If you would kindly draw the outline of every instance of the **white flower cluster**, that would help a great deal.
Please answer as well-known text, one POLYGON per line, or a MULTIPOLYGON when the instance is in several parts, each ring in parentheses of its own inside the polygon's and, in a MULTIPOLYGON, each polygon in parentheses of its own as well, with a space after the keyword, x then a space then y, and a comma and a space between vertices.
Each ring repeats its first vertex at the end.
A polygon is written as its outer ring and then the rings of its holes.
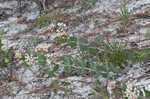
POLYGON ((37 63, 37 59, 39 58, 32 56, 34 55, 30 55, 26 53, 25 56, 25 61, 26 61, 28 65, 35 65, 37 63))
POLYGON ((38 44, 34 50, 36 52, 42 52, 40 51, 44 52, 48 52, 49 46, 48 45, 40 44, 39 45, 38 44))
POLYGON ((51 65, 51 59, 47 58, 46 61, 48 65, 51 65))
POLYGON ((52 24, 49 25, 48 30, 50 32, 56 32, 57 34, 57 36, 61 36, 65 34, 66 34, 66 30, 67 28, 66 24, 60 22, 56 24, 56 25, 52 23, 52 24))
POLYGON ((129 99, 138 99, 139 95, 140 95, 140 91, 134 86, 136 81, 132 81, 134 82, 129 82, 127 83, 127 87, 125 93, 125 97, 127 97, 129 99))
POLYGON ((62 23, 57 23, 57 27, 56 32, 58 35, 59 36, 66 34, 66 31, 65 30, 67 29, 66 24, 62 23))
POLYGON ((107 85, 107 89, 110 95, 111 93, 112 95, 112 90, 115 89, 117 85, 116 86, 116 81, 110 81, 110 83, 109 81, 107 85))
POLYGON ((48 30, 51 32, 53 32, 55 27, 56 27, 53 23, 49 25, 48 30))
POLYGON ((22 52, 20 50, 16 50, 15 53, 15 58, 18 59, 22 58, 22 52))
POLYGON ((66 24, 62 23, 57 23, 56 25, 52 23, 52 24, 49 25, 48 29, 50 32, 54 32, 54 31, 59 35, 63 35, 67 32, 65 31, 67 28, 66 24), (56 30, 55 31, 55 29, 56 29, 56 30))

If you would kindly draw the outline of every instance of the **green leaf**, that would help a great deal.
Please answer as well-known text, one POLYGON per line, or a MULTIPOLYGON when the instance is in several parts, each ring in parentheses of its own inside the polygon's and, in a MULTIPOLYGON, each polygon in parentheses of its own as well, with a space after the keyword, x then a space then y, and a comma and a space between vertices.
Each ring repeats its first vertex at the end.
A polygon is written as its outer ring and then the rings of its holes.
POLYGON ((74 36, 73 36, 69 38, 68 43, 72 48, 75 48, 77 44, 77 38, 74 36))
POLYGON ((94 41, 90 43, 89 46, 89 47, 98 48, 99 47, 99 43, 94 41))
POLYGON ((96 0, 87 0, 91 6, 95 4, 96 0))
POLYGON ((115 95, 119 97, 122 96, 123 96, 122 89, 120 88, 115 88, 113 91, 115 95))
POLYGON ((71 65, 65 65, 64 67, 64 71, 68 73, 72 72, 73 68, 71 65))
POLYGON ((66 56, 63 56, 61 57, 64 63, 64 64, 68 65, 72 65, 73 63, 72 59, 71 58, 66 56))
POLYGON ((87 65, 87 61, 82 59, 75 59, 75 61, 74 61, 76 66, 82 67, 86 67, 87 65))
POLYGON ((77 73, 78 75, 82 75, 82 76, 86 74, 86 72, 84 68, 82 68, 78 70, 77 73))
POLYGON ((11 47, 11 49, 10 47, 6 53, 6 57, 8 57, 11 53, 13 49, 13 47, 11 47))
POLYGON ((98 53, 98 49, 90 48, 89 49, 89 53, 93 55, 99 54, 98 53))
POLYGON ((59 65, 57 64, 56 63, 53 69, 53 72, 55 72, 59 69, 59 65))
POLYGON ((55 76, 55 71, 56 73, 59 68, 59 65, 57 64, 53 64, 55 65, 53 69, 54 70, 48 71, 48 75, 49 77, 47 78, 55 76))
POLYGON ((119 71, 120 70, 116 67, 110 64, 109 65, 109 69, 108 67, 109 71, 115 72, 113 73, 118 73, 119 71))
POLYGON ((4 31, 4 30, 0 30, 0 37, 1 39, 4 31))
POLYGON ((36 24, 38 27, 42 27, 48 24, 48 20, 49 21, 47 16, 45 16, 47 15, 43 13, 45 12, 41 12, 40 14, 40 18, 36 20, 36 24))
POLYGON ((99 72, 97 73, 105 78, 107 78, 108 77, 108 73, 101 73, 99 72))
POLYGON ((96 66, 96 71, 103 72, 107 72, 107 68, 104 64, 104 66, 98 66, 100 65, 96 66))
POLYGON ((146 98, 150 99, 150 91, 145 90, 146 96, 146 98))
POLYGON ((2 43, 2 37, 4 30, 0 30, 0 49, 1 51, 2 43))
POLYGON ((87 36, 84 36, 80 38, 79 41, 80 44, 88 44, 88 40, 87 36))
POLYGON ((7 58, 5 58, 5 63, 8 64, 9 63, 9 59, 7 58))
POLYGON ((46 66, 46 57, 43 55, 38 55, 38 62, 40 66, 46 66))
POLYGON ((50 13, 50 17, 51 23, 53 21, 56 15, 56 13, 57 12, 53 11, 50 13))
POLYGON ((150 52, 150 50, 146 50, 142 49, 144 50, 137 51, 137 57, 139 60, 143 60, 147 58, 150 52))
POLYGON ((57 43, 62 44, 67 42, 68 38, 66 35, 61 35, 63 36, 59 36, 55 38, 54 37, 54 41, 57 43))
POLYGON ((81 52, 82 51, 88 51, 88 40, 87 36, 83 36, 79 39, 79 44, 81 52))
POLYGON ((80 44, 79 47, 80 45, 80 50, 83 51, 88 51, 88 45, 84 45, 80 44))
POLYGON ((56 88, 56 90, 59 86, 58 85, 58 80, 53 80, 50 85, 51 88, 56 88))

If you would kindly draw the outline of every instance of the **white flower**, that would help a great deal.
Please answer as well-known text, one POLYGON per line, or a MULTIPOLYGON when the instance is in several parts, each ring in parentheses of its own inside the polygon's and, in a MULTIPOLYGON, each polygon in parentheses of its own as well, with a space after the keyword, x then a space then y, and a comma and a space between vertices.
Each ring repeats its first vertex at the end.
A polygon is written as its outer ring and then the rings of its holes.
POLYGON ((57 27, 56 33, 61 34, 59 35, 63 35, 67 32, 65 30, 67 29, 66 24, 62 23, 57 23, 58 29, 57 27))
POLYGON ((50 26, 48 27, 53 28, 56 26, 53 24, 54 23, 50 24, 50 26))
POLYGON ((55 25, 53 23, 49 25, 48 29, 54 29, 55 27, 55 25))
POLYGON ((62 28, 67 26, 65 25, 67 24, 61 23, 60 22, 56 24, 58 25, 58 26, 62 28))
POLYGON ((20 50, 16 50, 15 53, 15 58, 19 59, 22 58, 22 52, 20 50))
POLYGON ((47 32, 51 32, 49 33, 54 32, 54 28, 56 27, 53 23, 51 24, 50 24, 46 31, 47 32))
POLYGON ((49 53, 50 54, 45 54, 46 57, 49 58, 53 55, 49 53))
POLYGON ((108 82, 107 87, 108 92, 111 94, 112 94, 112 90, 116 88, 117 84, 116 86, 116 81, 110 81, 112 82, 108 82))
POLYGON ((25 56, 25 60, 27 63, 27 64, 31 65, 35 65, 37 62, 37 57, 33 57, 33 55, 30 55, 26 53, 25 56))
POLYGON ((47 58, 46 61, 48 65, 51 65, 51 59, 47 58))
POLYGON ((125 97, 127 97, 129 99, 138 99, 139 95, 140 95, 140 91, 134 86, 136 81, 132 82, 128 82, 127 84, 127 87, 125 93, 125 97))

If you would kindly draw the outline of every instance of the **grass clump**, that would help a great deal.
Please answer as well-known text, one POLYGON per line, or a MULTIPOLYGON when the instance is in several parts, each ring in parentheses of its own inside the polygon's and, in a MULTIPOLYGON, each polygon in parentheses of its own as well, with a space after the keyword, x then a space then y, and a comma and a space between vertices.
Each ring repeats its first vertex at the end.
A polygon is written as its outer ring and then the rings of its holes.
POLYGON ((92 7, 96 2, 98 0, 75 0, 78 1, 82 8, 82 10, 86 10, 85 11, 92 7))
POLYGON ((112 41, 113 42, 107 41, 108 42, 104 43, 104 49, 103 53, 104 53, 102 56, 102 61, 106 60, 111 64, 114 66, 118 66, 122 68, 125 68, 121 66, 124 64, 127 64, 129 60, 130 60, 134 61, 135 59, 136 58, 132 56, 134 56, 134 52, 132 50, 128 51, 130 50, 127 50, 127 46, 125 42, 125 44, 119 44, 118 42, 112 41))
MULTIPOLYGON (((5 52, 2 48, 2 36, 4 31, 2 30, 0 30, 0 64, 2 65, 6 65, 7 68, 7 65, 11 62, 10 59, 11 61, 10 57, 12 53, 13 49, 11 48, 10 48, 6 51, 5 52)), ((13 57, 12 56, 12 58, 13 58, 13 57)))
POLYGON ((3 46, 2 41, 3 32, 4 32, 3 30, 0 30, 0 69, 4 70, 2 69, 6 70, 5 69, 8 71, 3 74, 2 73, 0 77, 3 77, 1 78, 0 79, 2 79, 4 77, 13 77, 13 72, 12 72, 15 66, 15 61, 14 63, 15 59, 15 53, 13 47, 11 47, 6 50, 2 49, 2 44, 3 46))
POLYGON ((125 0, 124 0, 122 4, 121 9, 120 15, 122 20, 124 24, 129 24, 131 21, 131 16, 129 12, 127 6, 126 8, 126 4, 125 0))
POLYGON ((40 13, 40 17, 35 21, 36 26, 41 28, 42 27, 43 27, 49 24, 49 20, 50 21, 44 12, 43 11, 40 13))

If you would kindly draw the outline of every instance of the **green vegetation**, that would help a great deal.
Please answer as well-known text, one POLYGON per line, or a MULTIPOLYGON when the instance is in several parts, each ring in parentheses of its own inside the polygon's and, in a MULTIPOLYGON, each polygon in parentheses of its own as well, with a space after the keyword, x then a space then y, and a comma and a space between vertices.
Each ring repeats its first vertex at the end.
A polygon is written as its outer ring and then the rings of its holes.
POLYGON ((40 16, 36 21, 35 24, 36 22, 36 26, 40 27, 40 28, 45 26, 49 24, 50 22, 50 21, 46 15, 43 11, 41 11, 40 16))
POLYGON ((73 58, 72 56, 64 56, 63 55, 62 60, 64 64, 64 70, 66 73, 76 71, 78 75, 84 75, 84 76, 89 73, 90 73, 96 77, 100 76, 107 77, 111 78, 112 79, 120 73, 123 73, 120 71, 125 68, 129 66, 131 64, 127 63, 130 61, 133 64, 138 61, 142 61, 148 57, 149 49, 146 50, 146 49, 141 50, 133 48, 134 49, 127 49, 126 44, 119 45, 117 42, 99 42, 102 40, 92 41, 88 41, 88 40, 87 36, 81 36, 79 40, 79 49, 80 49, 77 54, 76 57, 73 58), (103 50, 104 51, 100 51, 99 48, 102 48, 103 50), (113 76, 112 74, 109 75, 110 72, 113 72, 113 76), (125 65, 126 67, 124 67, 125 65), (102 45, 104 46, 101 46, 102 45))
POLYGON ((92 88, 96 91, 92 94, 94 95, 94 99, 102 99, 100 98, 105 99, 109 99, 109 96, 107 92, 107 88, 106 87, 102 87, 100 82, 96 81, 95 84, 94 88, 92 88))
MULTIPOLYGON (((109 38, 109 36, 104 38, 98 34, 93 37, 87 36, 86 33, 78 37, 75 35, 68 32, 65 24, 62 23, 52 24, 49 23, 55 23, 54 19, 57 13, 53 12, 50 14, 50 18, 43 12, 41 12, 40 17, 36 21, 36 26, 41 28, 45 26, 49 25, 48 29, 50 30, 52 35, 57 35, 52 39, 50 39, 50 46, 46 43, 42 44, 43 39, 38 36, 34 36, 31 41, 27 41, 27 49, 23 50, 24 51, 15 50, 11 48, 7 50, 2 50, 2 38, 3 30, 0 30, 0 67, 4 66, 9 69, 13 63, 13 59, 16 61, 21 61, 22 64, 34 74, 37 76, 38 72, 31 69, 34 67, 38 67, 41 77, 45 78, 46 80, 50 78, 57 78, 50 83, 48 88, 55 92, 59 90, 64 91, 66 95, 70 91, 65 81, 63 86, 60 87, 61 80, 59 80, 60 76, 64 79, 71 76, 94 77, 94 81, 95 80, 93 89, 94 89, 93 95, 95 99, 109 99, 113 94, 117 99, 121 98, 128 99, 128 96, 125 96, 125 93, 128 88, 125 84, 121 82, 113 89, 111 95, 107 87, 108 82, 113 81, 124 74, 136 63, 141 63, 149 60, 150 48, 146 48, 140 49, 137 47, 132 47, 129 43, 131 42, 125 41, 125 42, 120 39, 117 41, 118 38, 113 37, 109 38), (106 79, 106 85, 102 85, 98 80, 98 77, 106 79), (63 52, 64 50, 69 51, 66 55, 63 52), (62 52, 60 49, 64 49, 62 52), (61 69, 61 74, 59 73, 61 69), (70 51, 74 51, 73 53, 70 51)), ((121 8, 120 16, 123 22, 123 25, 120 25, 117 30, 117 33, 122 33, 127 32, 126 28, 126 24, 131 24, 131 16, 128 10, 125 0, 122 5, 121 8)), ((86 10, 95 4, 96 0, 78 0, 82 6, 81 10, 86 10)), ((81 15, 83 20, 89 21, 87 16, 81 15)), ((144 90, 148 99, 150 96, 150 92, 144 90)), ((139 92, 139 89, 135 88, 132 86, 135 91, 139 92)), ((139 97, 143 97, 143 94, 140 94, 139 97)), ((70 22, 64 21, 68 24, 70 22)), ((148 30, 148 35, 150 35, 148 30)))
MULTIPOLYGON (((58 72, 60 69, 60 67, 63 67, 64 78, 70 76, 70 75, 83 76, 91 76, 96 78, 98 77, 102 77, 107 79, 107 82, 115 79, 126 72, 126 68, 130 68, 134 63, 138 62, 142 62, 148 59, 148 56, 150 52, 149 48, 145 49, 133 48, 128 48, 128 42, 121 43, 117 41, 108 38, 104 39, 103 39, 99 36, 93 39, 85 35, 80 36, 82 37, 77 37, 74 35, 70 35, 60 27, 65 27, 65 25, 59 23, 59 25, 55 25, 54 30, 58 36, 56 36, 53 40, 57 45, 62 46, 69 46, 69 48, 74 49, 79 49, 76 51, 78 52, 73 55, 64 55, 55 57, 50 49, 47 45, 40 45, 39 42, 43 40, 35 36, 32 40, 28 42, 28 50, 27 50, 23 52, 18 52, 14 53, 16 54, 14 58, 17 60, 22 60, 22 63, 30 70, 36 75, 37 72, 32 71, 32 66, 38 66, 41 70, 43 75, 47 75, 46 77, 47 79, 53 77, 58 77, 58 72), (17 55, 21 55, 17 57, 16 58, 17 55)), ((2 35, 3 31, 1 29, 0 34, 0 65, 1 65, 5 64, 8 68, 10 66, 11 62, 10 57, 13 50, 12 48, 8 49, 7 51, 3 51, 1 47, 2 47, 2 35)), ((106 86, 101 86, 100 82, 96 82, 95 91, 94 95, 95 99, 99 99, 99 97, 107 99, 109 98, 109 94, 107 90, 106 86)), ((116 88, 113 91, 117 97, 121 97, 124 93, 125 87, 121 86, 116 88)), ((57 85, 56 81, 50 86, 54 89, 61 90, 65 92, 67 94, 68 89, 64 87, 59 87, 59 85, 57 85)))
POLYGON ((124 0, 121 8, 121 12, 120 15, 122 20, 124 24, 127 24, 131 22, 131 16, 129 12, 127 6, 126 8, 126 4, 125 0, 124 0))
POLYGON ((76 0, 81 3, 78 3, 82 5, 80 6, 84 9, 82 10, 87 10, 93 6, 96 2, 98 0, 76 0))
POLYGON ((5 52, 2 48, 2 36, 4 31, 2 30, 0 30, 0 66, 4 67, 2 66, 7 67, 11 68, 10 67, 10 65, 12 61, 10 60, 13 60, 14 56, 13 58, 13 48, 10 48, 6 51, 5 52))
MULTIPOLYGON (((64 67, 63 68, 64 77, 67 77, 71 75, 82 76, 89 76, 89 75, 96 78, 99 77, 103 77, 107 79, 108 81, 113 80, 117 78, 121 75, 125 73, 126 73, 126 68, 130 68, 131 65, 131 68, 133 64, 140 61, 140 62, 144 61, 149 58, 148 57, 149 52, 150 54, 150 49, 148 49, 128 48, 128 42, 121 43, 114 40, 113 41, 108 38, 106 40, 102 40, 99 36, 93 40, 88 37, 89 36, 83 35, 80 37, 76 37, 75 35, 71 36, 65 32, 63 31, 59 31, 57 32, 57 30, 61 30, 62 23, 59 27, 57 24, 55 28, 54 26, 54 31, 58 34, 60 34, 53 39, 55 43, 56 43, 60 46, 70 46, 71 49, 77 48, 78 50, 76 54, 72 56, 73 55, 64 55, 56 58, 55 56, 51 56, 52 52, 50 51, 48 47, 43 46, 38 48, 38 44, 33 44, 31 45, 36 45, 34 50, 33 51, 33 47, 29 53, 28 53, 30 57, 28 60, 34 60, 34 62, 32 62, 26 61, 26 56, 24 56, 24 60, 25 64, 27 64, 29 68, 33 65, 39 66, 43 71, 44 75, 48 75, 48 77, 46 78, 56 77, 60 67, 64 67), (51 55, 48 57, 43 53, 51 55), (49 66, 51 66, 51 69, 49 69, 49 66)), ((103 89, 101 85, 96 85, 96 93, 92 94, 96 97, 105 97, 106 99, 109 97, 107 92, 108 91, 103 89), (105 91, 105 93, 100 93, 102 92, 101 90, 105 91), (98 92, 100 94, 97 96, 98 92)), ((120 86, 120 87, 113 90, 117 97, 118 97, 122 96, 124 92, 124 87, 120 86)), ((39 41, 34 40, 37 42, 39 41)))

